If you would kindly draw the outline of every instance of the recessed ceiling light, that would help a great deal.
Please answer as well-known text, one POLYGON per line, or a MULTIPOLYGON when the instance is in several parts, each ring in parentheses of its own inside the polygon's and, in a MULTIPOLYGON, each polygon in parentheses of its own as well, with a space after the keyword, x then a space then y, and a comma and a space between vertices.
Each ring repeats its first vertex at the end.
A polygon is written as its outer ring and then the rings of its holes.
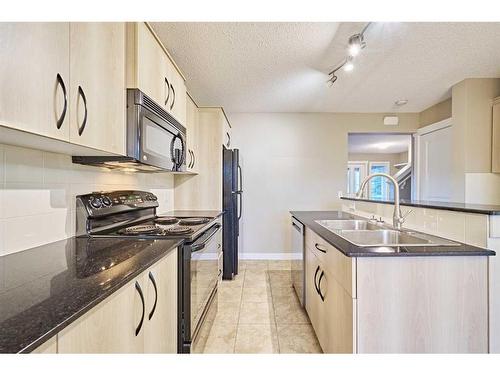
POLYGON ((401 99, 396 101, 395 100, 395 105, 399 106, 403 106, 407 104, 408 102, 408 100, 406 99, 401 99))

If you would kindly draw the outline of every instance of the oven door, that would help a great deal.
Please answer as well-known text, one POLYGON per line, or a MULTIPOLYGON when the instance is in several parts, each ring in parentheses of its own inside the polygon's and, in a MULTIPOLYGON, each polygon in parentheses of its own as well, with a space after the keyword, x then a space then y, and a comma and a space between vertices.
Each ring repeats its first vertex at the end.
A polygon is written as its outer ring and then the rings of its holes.
POLYGON ((140 158, 141 162, 174 171, 183 171, 185 168, 185 140, 183 134, 175 127, 167 121, 158 116, 154 112, 144 109, 139 114, 140 128, 139 126, 140 158))
POLYGON ((218 253, 220 244, 221 228, 221 224, 215 224, 194 242, 189 246, 191 253, 190 272, 190 339, 193 341, 201 327, 215 290, 217 286, 219 269, 218 264, 218 253))

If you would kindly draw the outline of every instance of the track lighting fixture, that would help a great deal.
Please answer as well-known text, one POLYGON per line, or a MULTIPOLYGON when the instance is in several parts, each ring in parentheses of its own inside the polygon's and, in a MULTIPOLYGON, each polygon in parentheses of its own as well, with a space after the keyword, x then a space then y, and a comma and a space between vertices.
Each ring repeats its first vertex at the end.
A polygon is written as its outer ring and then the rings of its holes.
POLYGON ((371 22, 368 22, 365 26, 360 33, 355 34, 351 36, 348 40, 347 57, 340 63, 329 73, 330 77, 328 81, 331 87, 338 78, 336 72, 342 68, 347 72, 353 71, 354 67, 353 60, 366 45, 366 43, 364 40, 364 34, 368 27, 370 26, 371 22))

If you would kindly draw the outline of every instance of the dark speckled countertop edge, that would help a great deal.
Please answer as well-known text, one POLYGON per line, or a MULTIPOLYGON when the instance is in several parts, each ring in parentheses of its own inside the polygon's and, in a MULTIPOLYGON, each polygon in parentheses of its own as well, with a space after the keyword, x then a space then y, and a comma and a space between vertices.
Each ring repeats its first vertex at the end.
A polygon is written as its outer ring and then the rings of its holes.
MULTIPOLYGON (((500 205, 491 205, 473 204, 450 202, 441 202, 419 201, 410 201, 400 200, 400 205, 403 206, 427 208, 440 210, 444 210, 490 215, 500 215, 500 205)), ((372 203, 389 204, 393 205, 394 201, 374 200, 366 198, 359 198, 342 196, 340 199, 344 200, 365 202, 372 203)))
POLYGON ((366 220, 365 218, 341 211, 289 211, 291 215, 326 241, 337 249, 347 257, 410 257, 433 256, 493 256, 497 254, 493 251, 462 243, 460 247, 440 246, 416 247, 418 246, 405 246, 405 252, 380 252, 370 251, 366 248, 357 246, 349 242, 333 232, 316 223, 315 220, 342 219, 349 219, 349 218, 366 220))

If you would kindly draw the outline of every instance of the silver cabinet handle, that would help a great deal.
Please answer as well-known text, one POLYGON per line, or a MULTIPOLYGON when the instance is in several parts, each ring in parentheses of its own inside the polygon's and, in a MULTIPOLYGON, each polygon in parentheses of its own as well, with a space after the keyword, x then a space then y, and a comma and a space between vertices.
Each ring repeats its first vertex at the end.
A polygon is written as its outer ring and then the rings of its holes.
POLYGON ((83 121, 81 125, 78 129, 78 133, 80 137, 83 133, 83 132, 85 129, 87 121, 87 117, 88 113, 86 97, 84 91, 81 86, 78 86, 78 95, 80 95, 83 101, 84 105, 85 112, 83 121))
POLYGON ((167 89, 167 93, 165 101, 165 106, 168 106, 168 102, 170 97, 170 84, 167 78, 165 77, 164 77, 167 89))
POLYGON ((57 129, 60 129, 64 121, 67 110, 68 101, 66 87, 63 79, 61 75, 58 73, 56 77, 57 81, 57 84, 61 86, 63 92, 64 98, 64 104, 62 112, 56 123, 57 129))
POLYGON ((172 102, 170 106, 170 110, 172 110, 174 106, 176 99, 176 95, 174 87, 173 87, 171 83, 170 86, 171 89, 173 94, 173 98, 172 102))
POLYGON ((190 168, 194 168, 194 167, 196 163, 196 156, 193 150, 192 152, 193 160, 192 167, 190 168))
POLYGON ((231 142, 231 137, 229 133, 230 132, 226 132, 227 137, 228 137, 227 146, 229 149, 231 142))

